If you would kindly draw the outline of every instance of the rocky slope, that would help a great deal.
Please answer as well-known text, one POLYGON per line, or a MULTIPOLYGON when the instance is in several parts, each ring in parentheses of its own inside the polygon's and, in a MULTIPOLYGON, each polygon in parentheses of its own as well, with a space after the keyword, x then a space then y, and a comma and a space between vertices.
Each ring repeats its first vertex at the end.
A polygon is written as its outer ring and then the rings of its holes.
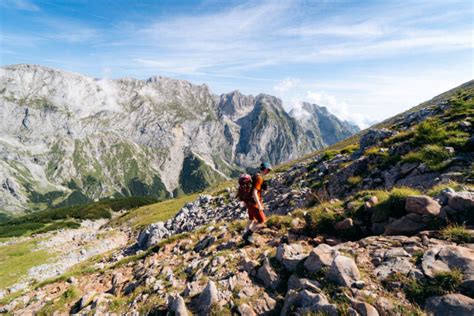
POLYGON ((474 311, 474 196, 473 178, 474 148, 473 128, 474 106, 474 81, 412 111, 388 121, 384 125, 299 161, 281 165, 271 177, 265 197, 269 218, 265 229, 256 234, 256 245, 244 246, 240 237, 243 231, 245 211, 233 197, 235 190, 230 187, 213 195, 204 195, 182 207, 175 216, 164 222, 157 222, 136 233, 133 243, 97 260, 93 270, 82 271, 67 279, 61 278, 11 296, 3 302, 3 311, 15 314, 60 312, 99 313, 103 312, 190 315, 306 315, 310 314, 349 315, 472 315, 474 311))
POLYGON ((115 80, 97 79, 34 65, 16 65, 0 68, 0 184, 0 207, 2 211, 11 211, 77 204, 110 196, 150 195, 160 199, 179 194, 197 191, 236 174, 243 168, 253 166, 263 159, 278 163, 299 157, 304 154, 331 144, 358 131, 357 127, 340 121, 326 111, 309 113, 305 124, 284 112, 281 100, 268 95, 246 96, 237 91, 219 96, 214 95, 206 85, 193 85, 185 81, 155 76, 147 80, 125 79, 115 80))

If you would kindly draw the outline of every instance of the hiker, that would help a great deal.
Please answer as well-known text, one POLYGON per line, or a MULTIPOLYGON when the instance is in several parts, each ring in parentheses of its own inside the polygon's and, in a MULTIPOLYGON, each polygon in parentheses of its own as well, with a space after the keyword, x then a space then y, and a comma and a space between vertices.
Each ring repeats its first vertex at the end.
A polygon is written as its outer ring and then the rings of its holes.
POLYGON ((249 217, 249 221, 246 227, 246 229, 242 237, 245 242, 249 244, 254 242, 252 236, 253 233, 262 228, 263 228, 266 220, 264 212, 264 207, 262 197, 262 190, 266 190, 266 184, 265 184, 262 176, 268 174, 271 170, 271 165, 267 162, 263 162, 260 167, 260 172, 252 176, 245 174, 239 178, 239 198, 244 202, 248 212, 249 217))

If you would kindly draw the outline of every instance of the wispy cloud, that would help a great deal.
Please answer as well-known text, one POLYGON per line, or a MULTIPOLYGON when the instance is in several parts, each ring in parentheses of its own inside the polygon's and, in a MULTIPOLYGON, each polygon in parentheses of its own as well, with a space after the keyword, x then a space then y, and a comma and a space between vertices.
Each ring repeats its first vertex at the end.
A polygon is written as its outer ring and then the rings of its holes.
POLYGON ((32 2, 33 1, 25 0, 3 0, 0 2, 0 6, 4 8, 10 9, 14 9, 19 10, 36 12, 40 11, 40 7, 32 2))

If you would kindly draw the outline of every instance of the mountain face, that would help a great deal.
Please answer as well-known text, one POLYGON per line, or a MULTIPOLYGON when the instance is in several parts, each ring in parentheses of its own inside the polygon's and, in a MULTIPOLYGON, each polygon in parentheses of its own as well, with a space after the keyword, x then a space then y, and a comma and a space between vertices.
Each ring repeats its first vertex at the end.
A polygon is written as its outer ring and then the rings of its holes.
POLYGON ((0 128, 0 204, 3 211, 60 206, 81 203, 110 196, 149 195, 162 199, 176 194, 194 192, 230 176, 234 176, 244 168, 258 165, 263 158, 275 164, 294 158, 342 139, 357 131, 357 127, 340 121, 323 108, 308 104, 308 108, 315 109, 303 122, 291 116, 283 109, 281 100, 268 95, 246 96, 237 91, 219 96, 213 95, 206 85, 193 85, 185 81, 154 77, 144 80, 129 79, 101 80, 33 65, 16 65, 0 69, 0 103, 2 124, 0 128))

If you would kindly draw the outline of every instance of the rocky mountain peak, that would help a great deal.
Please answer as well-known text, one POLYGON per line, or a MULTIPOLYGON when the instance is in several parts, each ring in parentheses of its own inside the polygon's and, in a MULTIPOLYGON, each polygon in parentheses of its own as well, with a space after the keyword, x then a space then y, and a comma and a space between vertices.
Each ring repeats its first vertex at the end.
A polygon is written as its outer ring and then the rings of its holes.
POLYGON ((313 130, 311 140, 302 126, 284 111, 281 100, 269 95, 248 96, 236 91, 218 96, 214 95, 206 85, 195 85, 187 81, 155 76, 146 80, 126 79, 95 79, 72 73, 35 65, 15 65, 2 68, 0 80, 0 107, 5 124, 0 127, 0 144, 8 154, 22 153, 20 161, 6 161, 0 166, 1 182, 16 183, 18 188, 14 195, 8 190, 0 190, 7 211, 20 210, 25 202, 40 194, 43 205, 56 206, 115 195, 149 195, 161 198, 182 193, 200 189, 225 177, 234 175, 266 158, 275 164, 297 157, 312 150, 321 148, 350 134, 347 127, 334 118, 327 124, 334 127, 328 133, 340 133, 334 137, 325 135, 326 129, 313 130), (53 199, 45 197, 49 190, 63 192, 53 199), (190 168, 199 169, 194 178, 187 176, 190 168), (16 170, 19 165, 24 171, 21 177, 16 170), (34 151, 25 147, 39 149, 34 151), (41 159, 33 159, 39 155, 41 159))

